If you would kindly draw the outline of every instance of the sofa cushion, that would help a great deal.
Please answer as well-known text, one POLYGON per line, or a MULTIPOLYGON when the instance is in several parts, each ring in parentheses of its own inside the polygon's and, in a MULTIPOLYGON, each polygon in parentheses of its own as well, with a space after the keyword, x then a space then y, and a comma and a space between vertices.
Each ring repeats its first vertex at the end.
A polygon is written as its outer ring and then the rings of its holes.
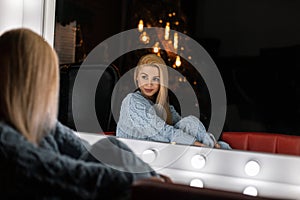
POLYGON ((287 135, 274 133, 258 132, 223 132, 220 139, 230 144, 233 149, 244 150, 255 151, 259 152, 276 153, 294 155, 300 155, 300 137, 298 136, 287 135))

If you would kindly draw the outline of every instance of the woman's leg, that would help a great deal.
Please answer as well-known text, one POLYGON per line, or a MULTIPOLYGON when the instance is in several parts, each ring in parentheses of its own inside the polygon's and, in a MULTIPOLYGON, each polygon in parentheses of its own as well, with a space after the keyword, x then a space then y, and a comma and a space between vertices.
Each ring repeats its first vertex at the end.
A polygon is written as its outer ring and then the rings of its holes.
POLYGON ((194 116, 188 116, 183 118, 174 125, 174 127, 182 130, 188 134, 193 136, 197 139, 196 140, 208 146, 209 147, 214 147, 214 142, 212 138, 208 135, 204 126, 200 120, 194 116))

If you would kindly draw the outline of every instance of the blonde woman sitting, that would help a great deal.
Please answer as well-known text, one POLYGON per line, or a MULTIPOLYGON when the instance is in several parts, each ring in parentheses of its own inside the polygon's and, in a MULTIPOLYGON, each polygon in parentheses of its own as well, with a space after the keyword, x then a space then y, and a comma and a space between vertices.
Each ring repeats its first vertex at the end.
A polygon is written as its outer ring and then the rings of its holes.
POLYGON ((148 165, 140 159, 123 143, 114 138, 103 139, 90 146, 82 141, 74 132, 57 121, 59 81, 59 69, 57 56, 55 52, 43 38, 28 29, 16 29, 4 33, 0 38, 0 161, 1 165, 0 178, 1 198, 6 199, 108 199, 129 199, 131 184, 136 180, 147 178, 162 181, 160 176, 148 165), (94 158, 99 153, 108 155, 110 163, 94 158))
POLYGON ((182 118, 176 111, 172 105, 169 105, 168 98, 168 77, 167 66, 162 58, 154 54, 149 54, 142 57, 139 61, 134 73, 134 79, 135 83, 138 88, 136 92, 128 94, 122 102, 119 121, 118 120, 116 135, 119 137, 146 140, 199 146, 220 148, 227 149, 231 149, 227 143, 221 141, 217 142, 214 138, 212 134, 207 133, 205 127, 197 117, 193 116, 189 116, 182 118))

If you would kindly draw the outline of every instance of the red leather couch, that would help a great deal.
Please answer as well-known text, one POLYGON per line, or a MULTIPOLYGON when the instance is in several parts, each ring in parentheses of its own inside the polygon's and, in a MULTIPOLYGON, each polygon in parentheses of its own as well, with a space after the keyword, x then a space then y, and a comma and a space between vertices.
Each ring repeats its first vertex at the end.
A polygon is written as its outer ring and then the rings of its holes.
POLYGON ((233 149, 244 150, 255 151, 259 152, 276 153, 282 154, 295 155, 300 156, 300 137, 296 136, 280 134, 271 133, 257 132, 223 132, 220 139, 230 144, 233 149))

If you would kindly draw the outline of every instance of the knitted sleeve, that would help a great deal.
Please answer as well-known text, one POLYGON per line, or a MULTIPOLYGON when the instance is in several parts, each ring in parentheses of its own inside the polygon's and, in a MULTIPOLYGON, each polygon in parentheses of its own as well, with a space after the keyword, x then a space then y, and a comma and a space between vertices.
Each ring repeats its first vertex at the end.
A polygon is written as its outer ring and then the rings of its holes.
POLYGON ((175 124, 182 119, 182 118, 175 109, 174 106, 170 105, 170 109, 172 117, 172 121, 174 125, 175 124))
MULTIPOLYGON (((25 197, 32 199, 43 199, 46 197, 50 199, 118 199, 127 199, 128 192, 133 181, 138 179, 145 178, 155 175, 149 166, 145 165, 148 173, 134 173, 134 171, 119 171, 124 163, 120 163, 110 165, 94 160, 89 161, 80 159, 75 159, 69 156, 61 154, 54 149, 49 148, 43 148, 35 145, 29 142, 20 134, 8 127, 0 127, 0 151, 1 169, 0 174, 1 182, 0 186, 5 188, 4 196, 25 197), (113 168, 112 165, 118 166, 113 168)), ((129 161, 126 159, 125 167, 129 168, 138 165, 143 166, 144 164, 132 154, 129 161)), ((116 148, 114 156, 123 155, 118 152, 120 148, 116 148)), ((111 155, 112 151, 106 148, 105 153, 111 155)), ((117 141, 110 140, 117 144, 117 141)), ((103 142, 98 145, 103 145, 103 142)))
POLYGON ((74 158, 78 158, 79 157, 89 149, 90 147, 89 143, 82 139, 78 137, 74 131, 63 125, 59 122, 57 122, 57 125, 55 130, 53 134, 53 136, 60 152, 63 154, 70 156, 74 158))

